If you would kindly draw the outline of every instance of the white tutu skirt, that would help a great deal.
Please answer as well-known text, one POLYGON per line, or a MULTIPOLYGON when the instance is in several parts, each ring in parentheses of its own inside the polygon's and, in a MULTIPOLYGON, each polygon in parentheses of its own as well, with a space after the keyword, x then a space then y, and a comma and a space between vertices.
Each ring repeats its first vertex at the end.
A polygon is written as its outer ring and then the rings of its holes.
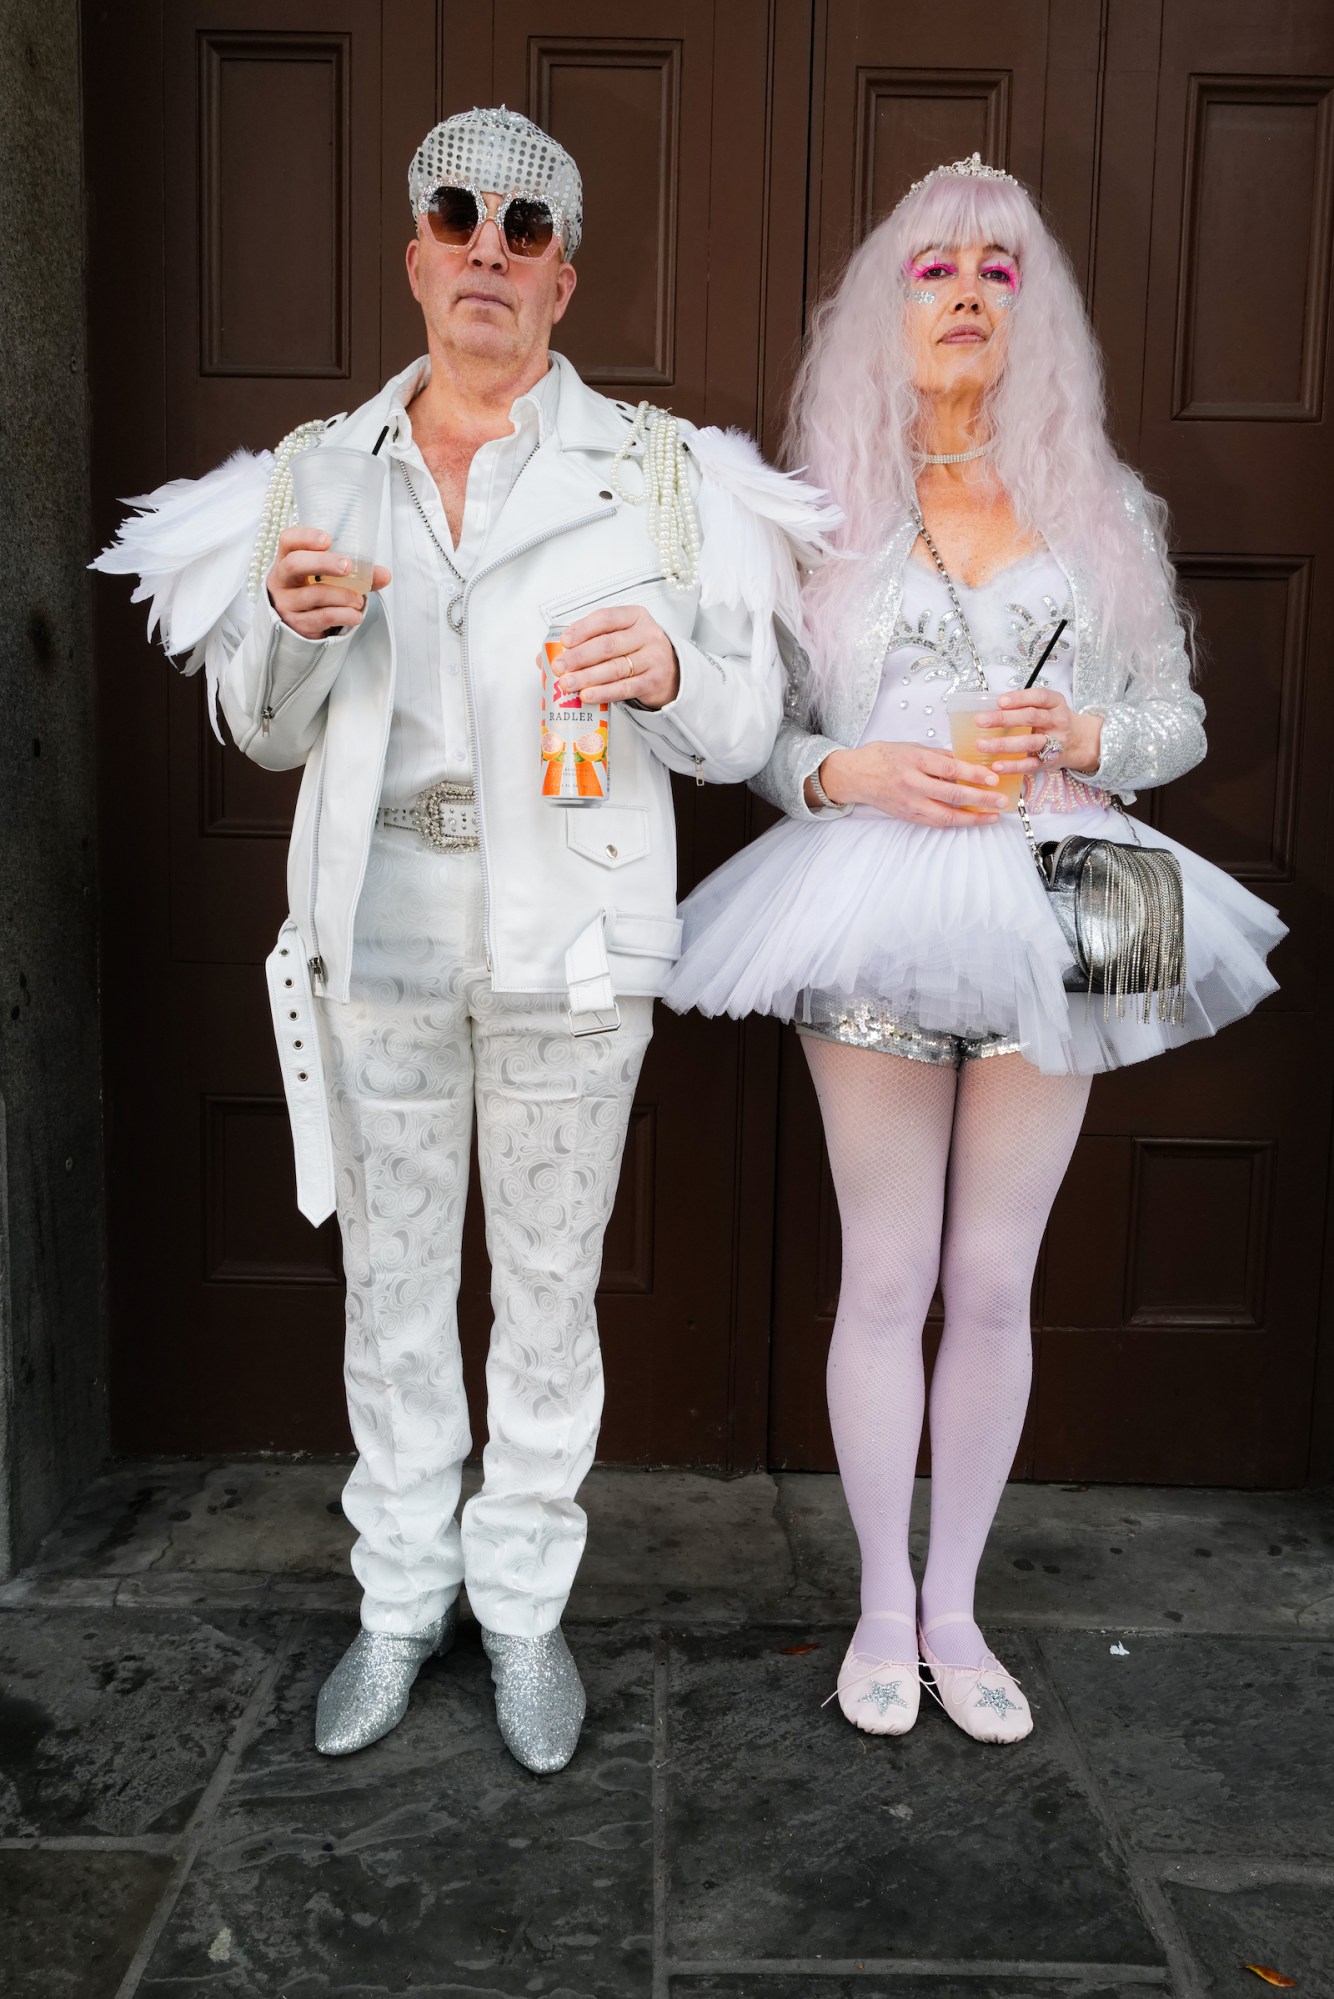
POLYGON ((1187 1007, 1180 1025, 1143 1017, 1144 999, 1127 996, 1120 1019, 1114 1001, 1065 990, 1070 954, 1016 817, 960 829, 917 826, 861 807, 843 818, 785 819, 706 879, 685 902, 683 952, 663 997, 675 1010, 739 1016, 759 1012, 801 1022, 809 991, 881 1000, 895 1016, 933 1030, 969 1036, 999 1034, 1019 1042, 1027 1059, 1048 1073, 1091 1073, 1135 1062, 1213 1032, 1248 1013, 1277 986, 1264 961, 1287 930, 1273 909, 1220 870, 1178 843, 1105 807, 1034 817, 1039 841, 1076 834, 1168 848, 1180 859, 1184 883, 1187 1007))

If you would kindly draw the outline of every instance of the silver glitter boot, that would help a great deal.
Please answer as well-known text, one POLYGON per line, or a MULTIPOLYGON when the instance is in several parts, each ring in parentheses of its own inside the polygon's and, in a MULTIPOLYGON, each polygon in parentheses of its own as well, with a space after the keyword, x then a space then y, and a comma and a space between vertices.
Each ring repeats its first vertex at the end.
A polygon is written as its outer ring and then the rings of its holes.
POLYGON ((376 1742, 398 1725, 407 1711, 411 1689, 422 1665, 432 1653, 445 1654, 454 1643, 458 1622, 457 1600, 435 1622, 419 1633, 403 1635, 362 1630, 322 1686, 317 1701, 315 1744, 320 1753, 331 1756, 348 1754, 376 1742))
POLYGON ((586 1697, 579 1674, 560 1628, 535 1637, 518 1637, 482 1629, 482 1643, 490 1661, 495 1688, 497 1722, 506 1747, 521 1765, 538 1774, 551 1774, 567 1766, 576 1749, 586 1709, 586 1697))

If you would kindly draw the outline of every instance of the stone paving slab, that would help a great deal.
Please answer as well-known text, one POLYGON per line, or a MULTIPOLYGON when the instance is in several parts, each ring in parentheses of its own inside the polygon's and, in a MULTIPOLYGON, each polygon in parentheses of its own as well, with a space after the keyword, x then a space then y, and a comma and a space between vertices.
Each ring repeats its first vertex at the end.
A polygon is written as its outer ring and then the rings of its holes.
MULTIPOLYGON (((1006 1490, 978 1582, 981 1618, 1001 1626, 1269 1634, 1334 1631, 1334 1493, 1258 1494, 1153 1488, 1015 1484, 1006 1490)), ((349 1459, 130 1462, 113 1467, 73 1504, 22 1578, 0 1587, 0 1608, 28 1602, 169 1606, 228 1601, 235 1606, 330 1608, 357 1602, 347 1568, 352 1535, 338 1501, 349 1459)), ((572 1621, 673 1618, 697 1623, 856 1615, 858 1593, 855 1543, 838 1479, 813 1473, 735 1478, 596 1466, 580 1495, 590 1518, 589 1544, 568 1614, 572 1621)), ((911 1543, 919 1565, 925 1551, 930 1487, 918 1481, 911 1543)), ((476 1489, 478 1470, 468 1467, 463 1496, 476 1489)))
POLYGON ((351 1459, 121 1461, 92 1482, 66 1511, 26 1573, 35 1577, 122 1577, 183 1571, 253 1571, 268 1575, 345 1573, 352 1536, 338 1498, 351 1466, 351 1459))
POLYGON ((1121 1974, 1090 1979, 1063 1966, 1052 1972, 1032 1968, 1010 1977, 937 1976, 861 1969, 844 1976, 806 1971, 791 1976, 747 1973, 741 1976, 671 1977, 670 1999, 1151 1999, 1167 1990, 1160 1973, 1131 1983, 1121 1974))
POLYGON ((112 1999, 163 1888, 172 1863, 165 1857, 126 1852, 81 1852, 12 1849, 0 1851, 0 1984, 7 1999, 112 1999))
MULTIPOLYGON (((1037 1627, 1097 1623, 1099 1627, 1217 1632, 1329 1631, 1334 1636, 1334 1492, 1252 1493, 1190 1489, 1013 1483, 1004 1493, 979 1574, 977 1600, 981 1621, 1037 1627)), ((779 1474, 779 1514, 791 1542, 799 1592, 807 1590, 856 1605, 859 1557, 840 1481, 819 1475, 779 1474)), ((929 1519, 929 1481, 916 1482, 909 1543, 919 1572, 925 1557, 929 1519)))
POLYGON ((92 1614, 71 1609, 0 1617, 0 1836, 109 1835, 125 1838, 178 1831, 188 1821, 273 1650, 273 1631, 251 1615, 92 1614))
POLYGON ((386 1740, 350 1758, 320 1759, 311 1742, 315 1693, 348 1641, 343 1620, 313 1620, 282 1666, 271 1703, 241 1761, 139 1989, 146 1999, 172 1999, 204 1989, 222 1999, 325 1999, 325 1995, 422 1991, 538 1999, 647 1999, 652 1979, 651 1791, 653 1644, 642 1630, 579 1633, 576 1650, 591 1706, 576 1760, 556 1779, 535 1778, 511 1760, 496 1733, 489 1670, 474 1629, 465 1630, 453 1653, 423 1670, 407 1720, 386 1740))
POLYGON ((34 1568, 0 1591, 0 1967, 23 1966, 15 1999, 112 1999, 138 1936, 150 1999, 519 1999, 1125 1999, 1157 1991, 1181 1999, 1264 1992, 1242 1961, 1272 1962, 1299 1980, 1298 1999, 1334 1999, 1333 1614, 1334 1497, 1011 1487, 982 1577, 982 1615, 1036 1703, 1038 1734, 1009 1751, 970 1744, 932 1707, 902 1743, 860 1736, 820 1702, 833 1685, 855 1606, 855 1555, 838 1483, 797 1474, 736 1480, 600 1469, 585 1488, 593 1535, 568 1622, 591 1699, 585 1741, 567 1773, 537 1780, 511 1763, 495 1731, 488 1670, 468 1621, 455 1656, 427 1667, 403 1728, 361 1757, 320 1760, 311 1746, 314 1692, 357 1626, 339 1493, 345 1460, 121 1467, 68 1516, 34 1568), (179 1901, 153 1905, 175 1861, 194 1855, 179 1901))
POLYGON ((1223 1892, 1175 1883, 1166 1890, 1204 1973, 1200 1999, 1253 1999, 1274 1989, 1243 1968, 1250 1962, 1270 1966, 1296 1981, 1297 1999, 1327 1999, 1334 1990, 1334 1898, 1329 1885, 1276 1884, 1223 1892))
MULTIPOLYGON (((119 1576, 155 1592, 165 1576, 196 1576, 204 1593, 214 1575, 251 1573, 269 1578, 346 1578, 354 1534, 343 1515, 339 1496, 351 1468, 351 1459, 316 1459, 283 1464, 260 1459, 229 1462, 190 1460, 120 1464, 99 1478, 71 1506, 24 1575, 44 1583, 60 1578, 81 1590, 119 1576)), ((686 1594, 752 1593, 757 1585, 780 1597, 793 1587, 794 1574, 787 1538, 777 1516, 777 1488, 766 1474, 728 1480, 683 1472, 599 1466, 580 1492, 590 1523, 589 1544, 578 1583, 582 1592, 629 1591, 657 1604, 686 1594)), ((481 1483, 478 1469, 465 1468, 462 1501, 481 1483)), ((118 1601, 135 1601, 133 1590, 122 1586, 118 1601)))
POLYGON ((850 1728, 834 1706, 820 1706, 834 1685, 845 1636, 841 1631, 811 1632, 817 1650, 791 1655, 788 1632, 749 1629, 724 1640, 687 1634, 672 1651, 668 1718, 670 1955, 674 1961, 719 1963, 728 1959, 967 1958, 1159 1966, 1163 1955, 1141 1916, 1128 1875, 1042 1724, 1047 1692, 1012 1637, 1007 1646, 1030 1692, 1039 1729, 1025 1742, 1002 1750, 976 1745, 925 1703, 919 1724, 906 1738, 876 1738, 850 1728))
POLYGON ((1043 1633, 1040 1648, 1083 1746, 1127 1837, 1139 1848, 1221 1855, 1256 1853, 1305 1861, 1334 1855, 1334 1643, 1313 1641, 1132 1638, 1126 1657, 1115 1656, 1085 1633, 1043 1633))

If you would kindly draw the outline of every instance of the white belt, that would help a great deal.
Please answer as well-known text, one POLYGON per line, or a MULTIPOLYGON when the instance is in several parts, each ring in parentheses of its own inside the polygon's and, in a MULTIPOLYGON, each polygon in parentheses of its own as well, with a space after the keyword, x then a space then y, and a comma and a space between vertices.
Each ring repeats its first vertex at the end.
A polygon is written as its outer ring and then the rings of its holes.
POLYGON ((406 807, 381 807, 377 813, 377 825, 413 831, 429 846, 442 853, 470 853, 479 851, 478 823, 473 785, 443 781, 421 793, 406 807))
POLYGON ((306 954, 296 924, 289 918, 283 925, 275 947, 265 963, 281 1071, 293 1137, 299 1210, 317 1226, 335 1209, 335 1169, 319 1034, 306 954))

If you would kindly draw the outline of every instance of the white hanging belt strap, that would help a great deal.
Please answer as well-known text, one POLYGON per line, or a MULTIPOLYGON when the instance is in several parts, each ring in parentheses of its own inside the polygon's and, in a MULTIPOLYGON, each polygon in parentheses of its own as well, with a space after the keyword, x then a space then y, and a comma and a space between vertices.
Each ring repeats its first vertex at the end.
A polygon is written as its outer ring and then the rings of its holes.
POLYGON ((611 978, 606 945, 606 911, 601 911, 577 936, 565 954, 565 972, 567 983, 567 1000, 571 1031, 576 1037, 615 1031, 620 1025, 620 1015, 611 978))
POLYGON ((316 1005, 312 991, 305 944, 290 916, 282 927, 275 948, 266 961, 266 973, 279 1060, 293 1138, 298 1208, 317 1227, 335 1208, 335 1168, 316 1005))

